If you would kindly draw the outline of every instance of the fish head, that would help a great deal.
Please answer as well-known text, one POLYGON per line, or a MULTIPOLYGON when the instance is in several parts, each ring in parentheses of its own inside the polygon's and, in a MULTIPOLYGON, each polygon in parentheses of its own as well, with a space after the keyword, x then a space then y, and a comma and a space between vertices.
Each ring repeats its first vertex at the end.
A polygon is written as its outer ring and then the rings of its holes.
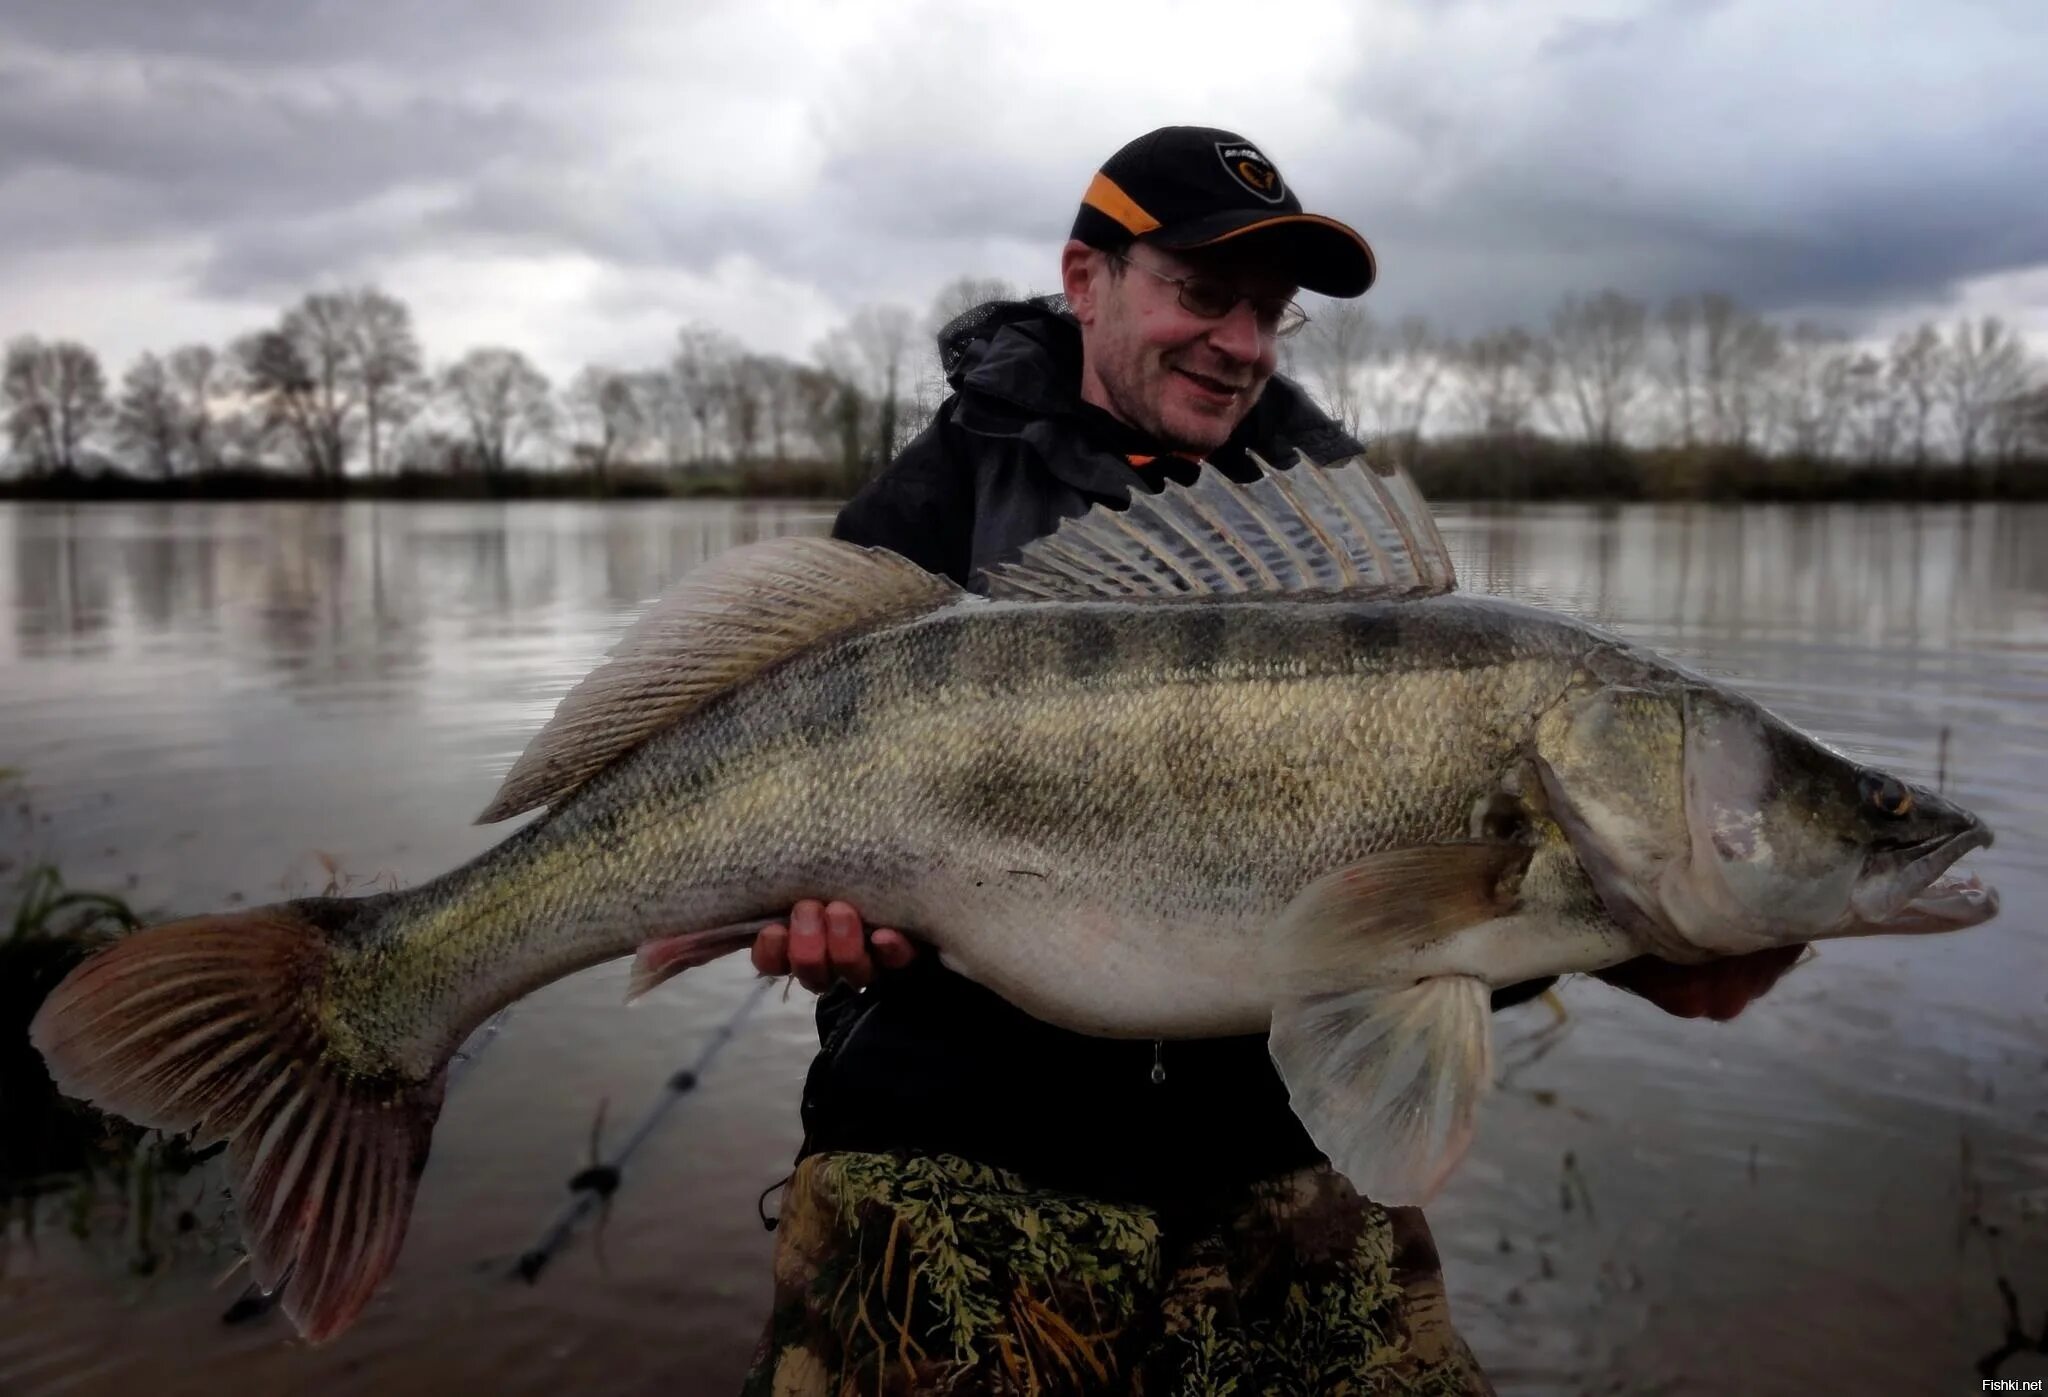
POLYGON ((1547 800, 1610 914, 1666 959, 1695 960, 1832 937, 1963 929, 1996 914, 1997 896, 1974 878, 1948 872, 1963 855, 1992 842, 1980 818, 1931 790, 1854 761, 1792 727, 1759 705, 1692 675, 1637 673, 1618 683, 1592 681, 1574 688, 1541 725, 1538 762, 1547 800))

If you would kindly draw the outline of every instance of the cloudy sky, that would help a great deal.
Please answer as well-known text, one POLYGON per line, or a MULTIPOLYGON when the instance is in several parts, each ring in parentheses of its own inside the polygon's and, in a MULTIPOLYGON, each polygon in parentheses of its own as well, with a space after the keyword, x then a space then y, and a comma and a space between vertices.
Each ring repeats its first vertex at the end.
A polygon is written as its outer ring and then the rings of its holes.
POLYGON ((1539 319, 1563 292, 1612 286, 1643 297, 1721 288, 1758 308, 1874 335, 1929 315, 1998 312, 2048 347, 2048 12, 2039 0, 1514 0, 1263 0, 1259 3, 860 3, 556 0, 0 0, 0 333, 83 338, 120 367, 137 351, 242 334, 308 290, 374 282, 410 301, 432 360, 490 341, 517 345, 558 376, 587 362, 654 363, 683 321, 708 321, 758 348, 802 356, 855 305, 884 299, 922 307, 945 280, 970 272, 1048 290, 1076 200, 1096 165, 1131 135, 1174 121, 1233 127, 1262 145, 1310 207, 1351 221, 1377 246, 1383 277, 1366 304, 1387 316, 1418 312, 1462 331, 1539 319))

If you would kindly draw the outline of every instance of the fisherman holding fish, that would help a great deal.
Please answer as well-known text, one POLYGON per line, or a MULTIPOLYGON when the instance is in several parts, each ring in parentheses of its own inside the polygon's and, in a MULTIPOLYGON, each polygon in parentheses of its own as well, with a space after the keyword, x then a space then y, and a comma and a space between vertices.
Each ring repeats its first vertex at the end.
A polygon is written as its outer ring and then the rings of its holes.
MULTIPOLYGON (((820 1269, 851 1269, 857 1288, 910 1261, 885 1242, 908 1203, 954 1210, 955 1266, 988 1274, 981 1288, 998 1306, 1023 1293, 1060 1314, 1032 1333, 1015 1310, 990 1309, 979 1342, 990 1381, 1056 1333, 1081 1350, 1069 1370, 1175 1392, 1197 1361, 1214 1382, 1320 1387, 1370 1374, 1372 1389, 1484 1390, 1484 1379, 1449 1325, 1433 1247, 1419 1210, 1370 1205, 1331 1172, 1290 1106, 1263 1034, 1165 1044, 1080 1035, 1042 1022, 940 963, 894 927, 868 930, 849 902, 806 900, 754 943, 754 965, 820 992, 821 1051, 804 1090, 805 1151, 785 1200, 776 1310, 754 1378, 757 1391, 818 1359, 835 1371, 868 1350, 850 1312, 821 1311, 811 1288, 820 1269), (1061 1275, 1016 1256, 1018 1237, 1054 1231, 1061 1275), (1318 1296, 1319 1329, 1303 1330, 1302 1285, 1318 1296)), ((1045 301, 984 304, 944 329, 939 347, 953 392, 928 428, 838 515, 833 537, 893 550, 963 585, 1086 508, 1191 480, 1202 461, 1252 480, 1247 450, 1271 461, 1345 462, 1365 448, 1276 369, 1280 342, 1307 323, 1296 290, 1355 298, 1375 281, 1376 260, 1365 240, 1339 220, 1310 213, 1257 145, 1228 130, 1170 126, 1132 140, 1093 175, 1060 258, 1065 310, 1045 301)), ((1690 967, 1642 956, 1603 973, 1675 1014, 1728 1019, 1791 967, 1797 946, 1690 967)), ((1496 1009, 1540 994, 1546 978, 1495 992, 1496 1009)))
POLYGON ((1091 183, 1061 263, 1067 312, 1036 303, 985 308, 944 335, 953 395, 927 433, 843 511, 835 538, 783 537, 735 548, 680 578, 567 695, 511 768, 479 822, 539 813, 470 861, 410 888, 207 912, 135 931, 79 965, 46 998, 29 1032, 64 1094, 221 1152, 252 1277, 310 1342, 333 1341, 371 1313, 400 1256, 456 1054, 503 1007, 561 978, 632 953, 631 993, 747 948, 763 971, 864 986, 821 1003, 825 1047, 803 1093, 808 1143, 782 1203, 773 1310, 749 1386, 754 1392, 1487 1390, 1449 1319, 1434 1249, 1419 1212, 1467 1152, 1492 1074, 1492 997, 1568 972, 1597 972, 1680 1014, 1728 1017, 1820 938, 1956 932, 1996 915, 1996 894, 1953 866, 1992 835, 1968 809, 1823 745, 1730 687, 1570 615, 1458 590, 1451 554, 1411 479, 1375 460, 1274 371, 1297 287, 1357 296, 1375 272, 1365 243, 1336 220, 1307 214, 1262 152, 1233 133, 1172 127, 1126 146, 1091 183))

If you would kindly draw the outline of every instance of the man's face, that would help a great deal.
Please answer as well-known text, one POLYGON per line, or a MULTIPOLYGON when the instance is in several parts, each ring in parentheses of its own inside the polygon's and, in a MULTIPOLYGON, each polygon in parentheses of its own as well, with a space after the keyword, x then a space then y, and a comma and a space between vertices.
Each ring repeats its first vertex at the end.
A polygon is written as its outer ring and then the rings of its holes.
POLYGON ((1174 448, 1200 455, 1219 448, 1254 406, 1277 365, 1277 339, 1261 327, 1253 301, 1241 300, 1222 318, 1203 318, 1182 306, 1179 287, 1163 277, 1220 280, 1247 297, 1284 299, 1294 295, 1295 285, 1236 249, 1210 249, 1176 254, 1138 243, 1123 253, 1129 265, 1113 269, 1108 254, 1070 242, 1063 263, 1067 296, 1082 327, 1084 355, 1082 397, 1174 448))

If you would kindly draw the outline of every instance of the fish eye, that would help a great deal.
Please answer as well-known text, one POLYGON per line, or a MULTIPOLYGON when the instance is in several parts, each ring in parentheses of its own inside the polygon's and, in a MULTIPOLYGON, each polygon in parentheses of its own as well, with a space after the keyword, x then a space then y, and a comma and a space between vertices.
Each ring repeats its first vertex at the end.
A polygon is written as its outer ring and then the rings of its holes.
POLYGON ((1867 772, 1861 780, 1863 798, 1883 814, 1897 818, 1909 814, 1913 808, 1914 802, 1912 791, 1894 777, 1867 772))

